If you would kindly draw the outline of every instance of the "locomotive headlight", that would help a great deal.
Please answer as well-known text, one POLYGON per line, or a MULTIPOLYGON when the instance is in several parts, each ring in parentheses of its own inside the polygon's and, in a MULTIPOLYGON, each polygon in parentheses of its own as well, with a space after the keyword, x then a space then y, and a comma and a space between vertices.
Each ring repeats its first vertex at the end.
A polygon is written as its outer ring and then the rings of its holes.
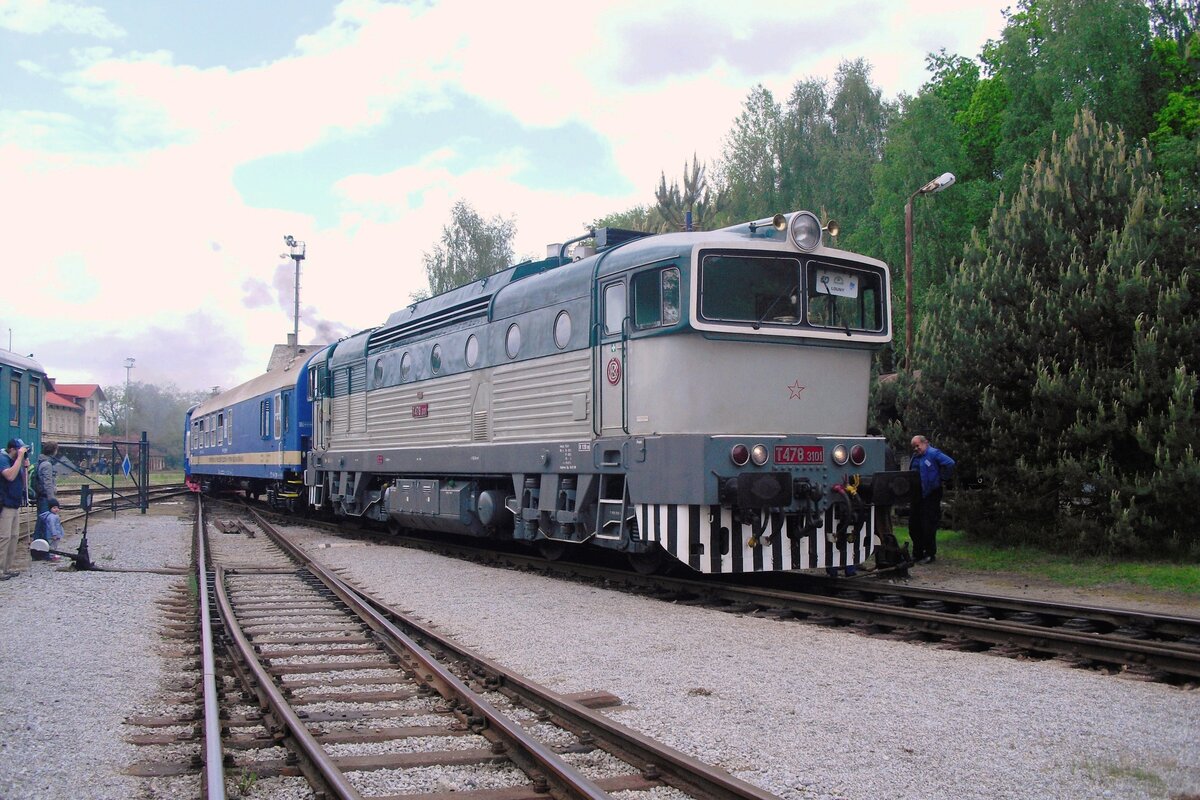
POLYGON ((865 449, 860 445, 855 445, 851 447, 850 454, 851 463, 857 466, 861 466, 864 462, 866 457, 865 449))
POLYGON ((748 462, 750 455, 748 448, 742 444, 737 444, 731 449, 730 454, 731 461, 737 466, 744 466, 748 462))
POLYGON ((835 464, 842 466, 846 464, 848 459, 848 453, 847 448, 843 445, 839 444, 834 447, 832 451, 832 458, 835 464))
POLYGON ((751 459, 755 465, 762 466, 767 462, 769 454, 767 447, 762 444, 756 444, 751 451, 751 459))
POLYGON ((820 245, 822 237, 822 227, 817 217, 810 212, 802 211, 796 213, 791 219, 789 227, 789 236, 795 246, 804 251, 811 251, 820 245))

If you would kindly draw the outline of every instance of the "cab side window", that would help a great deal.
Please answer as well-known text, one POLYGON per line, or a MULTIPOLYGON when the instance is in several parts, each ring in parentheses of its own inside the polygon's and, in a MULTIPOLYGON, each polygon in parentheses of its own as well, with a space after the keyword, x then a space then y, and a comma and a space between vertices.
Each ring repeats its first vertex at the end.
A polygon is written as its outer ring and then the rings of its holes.
POLYGON ((632 280, 633 302, 633 323, 635 328, 642 329, 675 324, 680 320, 679 270, 675 266, 644 271, 634 276, 632 280))

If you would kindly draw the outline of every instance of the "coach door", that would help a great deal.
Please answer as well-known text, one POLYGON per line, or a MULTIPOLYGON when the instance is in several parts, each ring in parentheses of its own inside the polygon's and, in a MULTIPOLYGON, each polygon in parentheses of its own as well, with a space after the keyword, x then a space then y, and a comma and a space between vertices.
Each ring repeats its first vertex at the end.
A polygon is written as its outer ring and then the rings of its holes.
POLYGON ((603 285, 601 295, 600 333, 595 374, 599 383, 600 411, 600 428, 598 432, 601 436, 620 435, 627 432, 626 415, 627 411, 626 372, 627 346, 626 334, 627 326, 627 293, 626 284, 623 278, 603 285))

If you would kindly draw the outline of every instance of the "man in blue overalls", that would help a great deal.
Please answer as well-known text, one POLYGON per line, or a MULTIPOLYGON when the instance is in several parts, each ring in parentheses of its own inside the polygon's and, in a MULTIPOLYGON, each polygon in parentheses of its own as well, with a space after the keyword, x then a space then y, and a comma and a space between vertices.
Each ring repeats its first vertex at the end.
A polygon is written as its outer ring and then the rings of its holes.
POLYGON ((914 504, 910 513, 910 535, 913 545, 913 557, 916 563, 927 564, 936 561, 936 532, 940 522, 943 491, 943 482, 951 477, 956 461, 948 455, 932 446, 924 435, 915 435, 911 441, 913 452, 910 468, 919 472, 921 487, 921 499, 914 504))

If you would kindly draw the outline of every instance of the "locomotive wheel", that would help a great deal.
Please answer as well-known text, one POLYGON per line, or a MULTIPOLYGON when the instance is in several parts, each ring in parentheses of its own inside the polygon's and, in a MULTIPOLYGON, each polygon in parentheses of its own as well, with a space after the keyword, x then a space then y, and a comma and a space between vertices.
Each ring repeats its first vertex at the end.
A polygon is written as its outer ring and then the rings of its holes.
POLYGON ((629 553, 628 558, 630 565, 638 574, 649 575, 665 571, 664 559, 665 553, 661 547, 656 546, 652 549, 638 553, 629 553))
POLYGON ((559 541, 548 539, 540 539, 536 544, 538 550, 541 556, 549 561, 557 561, 565 554, 567 547, 566 543, 559 541))

